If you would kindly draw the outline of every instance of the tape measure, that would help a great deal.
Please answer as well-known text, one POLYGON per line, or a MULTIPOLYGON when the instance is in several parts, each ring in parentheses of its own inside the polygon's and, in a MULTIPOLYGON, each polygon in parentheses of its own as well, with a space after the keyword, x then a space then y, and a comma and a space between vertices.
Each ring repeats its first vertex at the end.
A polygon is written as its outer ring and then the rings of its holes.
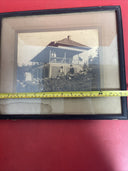
POLYGON ((128 91, 126 90, 121 90, 117 91, 78 91, 62 92, 37 92, 33 93, 35 92, 29 93, 0 93, 0 99, 12 99, 29 98, 72 98, 93 97, 106 97, 121 96, 119 97, 124 96, 128 96, 128 91))

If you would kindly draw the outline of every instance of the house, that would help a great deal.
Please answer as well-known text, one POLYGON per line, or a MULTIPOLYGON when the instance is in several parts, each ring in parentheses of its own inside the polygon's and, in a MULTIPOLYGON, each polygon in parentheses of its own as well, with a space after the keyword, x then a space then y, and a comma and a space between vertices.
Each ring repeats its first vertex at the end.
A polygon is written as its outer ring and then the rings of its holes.
MULTIPOLYGON (((85 55, 86 51, 90 50, 91 48, 85 45, 84 45, 72 40, 69 35, 67 37, 61 40, 55 42, 55 41, 50 42, 44 49, 31 60, 32 63, 36 64, 36 67, 33 66, 32 74, 34 78, 39 79, 39 80, 43 78, 56 78, 58 74, 64 73, 62 74, 66 75, 68 71, 69 73, 70 68, 73 67, 75 72, 79 72, 81 69, 83 65, 79 65, 82 59, 79 55, 80 54, 84 52, 85 55), (74 65, 73 62, 74 55, 78 59, 76 63, 74 65)), ((86 62, 84 60, 83 64, 86 62)))

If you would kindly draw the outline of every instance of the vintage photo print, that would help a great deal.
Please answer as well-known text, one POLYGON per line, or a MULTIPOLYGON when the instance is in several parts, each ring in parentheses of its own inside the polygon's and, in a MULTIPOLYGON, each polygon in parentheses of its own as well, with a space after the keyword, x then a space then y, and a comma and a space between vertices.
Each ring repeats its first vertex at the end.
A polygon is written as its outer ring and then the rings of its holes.
POLYGON ((63 91, 83 91, 100 90, 100 71, 99 48, 99 33, 97 28, 89 28, 91 29, 78 30, 58 31, 36 32, 18 33, 18 38, 17 61, 17 73, 16 88, 17 92, 40 92, 63 91))

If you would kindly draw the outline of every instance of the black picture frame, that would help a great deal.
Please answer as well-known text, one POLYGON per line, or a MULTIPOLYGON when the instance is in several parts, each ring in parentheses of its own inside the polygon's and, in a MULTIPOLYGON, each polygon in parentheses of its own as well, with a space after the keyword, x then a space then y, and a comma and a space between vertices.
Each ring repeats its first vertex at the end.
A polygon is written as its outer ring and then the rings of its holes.
MULTIPOLYGON (((46 15, 59 14, 57 15, 63 14, 76 13, 87 12, 106 11, 115 10, 116 14, 117 26, 118 40, 118 44, 119 62, 120 82, 121 91, 122 90, 126 90, 126 85, 125 66, 124 47, 123 34, 122 19, 121 10, 120 6, 99 6, 97 7, 86 7, 76 8, 56 9, 43 10, 29 11, 21 11, 17 12, 1 13, 0 16, 0 34, 3 34, 1 33, 2 27, 2 21, 4 18, 15 17, 25 16, 40 15, 46 15)), ((67 119, 65 120, 74 119, 112 119, 110 120, 117 119, 122 120, 127 119, 127 97, 121 97, 122 114, 106 114, 86 115, 82 115, 76 114, 78 115, 72 114, 66 115, 62 114, 58 115, 51 114, 45 115, 36 115, 38 114, 32 115, 9 115, 5 114, 7 115, 2 114, 0 115, 0 119, 58 119, 56 120, 63 119, 67 119)))

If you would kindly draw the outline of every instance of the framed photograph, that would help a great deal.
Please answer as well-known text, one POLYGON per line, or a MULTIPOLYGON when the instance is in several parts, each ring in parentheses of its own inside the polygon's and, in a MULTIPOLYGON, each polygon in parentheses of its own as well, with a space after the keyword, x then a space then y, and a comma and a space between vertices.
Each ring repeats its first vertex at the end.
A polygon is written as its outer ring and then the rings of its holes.
MULTIPOLYGON (((101 7, 71 8, 69 9, 58 9, 4 13, 0 14, 1 41, 0 64, 0 93, 29 92, 46 92, 75 91, 126 90, 125 67, 124 55, 123 36, 121 12, 120 6, 103 6, 101 7)), ((126 97, 105 97, 95 98, 74 98, 42 99, 12 99, 0 100, 0 119, 30 119, 37 119, 127 119, 127 101, 126 97)))

